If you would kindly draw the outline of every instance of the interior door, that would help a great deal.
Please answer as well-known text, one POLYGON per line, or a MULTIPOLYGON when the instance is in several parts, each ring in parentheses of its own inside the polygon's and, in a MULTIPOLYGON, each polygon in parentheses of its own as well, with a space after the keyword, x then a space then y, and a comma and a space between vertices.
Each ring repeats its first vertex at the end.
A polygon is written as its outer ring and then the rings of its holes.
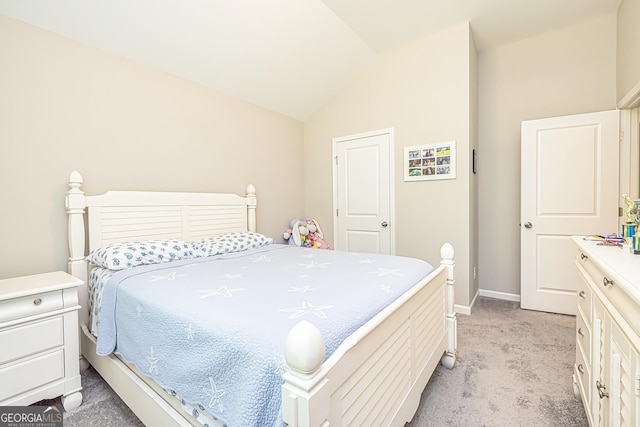
POLYGON ((569 239, 573 235, 607 234, 617 232, 619 197, 618 192, 619 111, 608 111, 522 122, 521 145, 521 308, 568 314, 576 314, 576 277, 573 259, 577 250, 569 239))
POLYGON ((392 215, 393 188, 392 183, 392 161, 393 129, 382 130, 333 139, 334 157, 334 245, 337 250, 357 252, 394 254, 393 235, 394 225, 392 215))

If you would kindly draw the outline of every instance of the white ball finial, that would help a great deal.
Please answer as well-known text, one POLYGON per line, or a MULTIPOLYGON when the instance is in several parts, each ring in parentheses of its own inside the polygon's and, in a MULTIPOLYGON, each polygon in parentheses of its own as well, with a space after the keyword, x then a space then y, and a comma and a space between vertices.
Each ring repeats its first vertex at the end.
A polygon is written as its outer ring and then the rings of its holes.
POLYGON ((316 326, 307 321, 303 320, 295 325, 290 331, 286 339, 285 354, 285 358, 289 368, 298 372, 305 374, 310 374, 316 371, 320 366, 324 360, 326 350, 324 340, 320 331, 316 326))
POLYGON ((452 260, 454 257, 454 250, 453 246, 449 243, 447 242, 442 245, 441 250, 441 258, 443 259, 452 260))

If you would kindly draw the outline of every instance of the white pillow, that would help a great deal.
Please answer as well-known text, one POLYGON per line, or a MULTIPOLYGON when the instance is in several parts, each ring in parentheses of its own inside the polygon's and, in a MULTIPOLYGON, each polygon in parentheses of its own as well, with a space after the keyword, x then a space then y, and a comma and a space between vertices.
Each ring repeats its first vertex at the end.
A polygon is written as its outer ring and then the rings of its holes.
POLYGON ((145 265, 163 263, 193 257, 193 250, 190 244, 181 240, 148 240, 146 241, 136 241, 110 244, 92 251, 86 259, 91 263, 112 270, 121 270, 141 265, 145 265))
POLYGON ((273 243, 273 239, 259 233, 253 232, 230 232, 208 237, 192 243, 194 256, 200 257, 205 256, 209 256, 227 253, 243 251, 271 244, 273 243))

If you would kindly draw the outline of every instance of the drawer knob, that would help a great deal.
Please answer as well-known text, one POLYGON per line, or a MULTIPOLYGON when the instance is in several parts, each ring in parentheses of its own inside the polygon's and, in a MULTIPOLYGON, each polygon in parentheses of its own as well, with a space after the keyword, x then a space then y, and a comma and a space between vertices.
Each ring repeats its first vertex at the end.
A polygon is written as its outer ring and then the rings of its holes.
POLYGON ((34 305, 38 306, 42 303, 42 299, 40 298, 36 298, 33 302, 34 305))
POLYGON ((584 290, 581 290, 578 295, 580 295, 578 296, 584 299, 586 299, 586 295, 584 290))
POLYGON ((608 277, 603 277, 603 286, 606 287, 614 284, 614 281, 607 278, 608 277))
POLYGON ((582 328, 578 328, 577 333, 583 337, 585 336, 583 331, 582 328))
POLYGON ((587 256, 582 253, 580 253, 580 256, 581 260, 585 260, 588 259, 588 256, 587 256))
POLYGON ((604 398, 605 397, 609 398, 609 393, 606 392, 606 386, 603 384, 598 380, 597 382, 596 380, 596 385, 599 395, 600 399, 604 398))
POLYGON ((582 375, 584 372, 584 366, 581 364, 580 363, 577 367, 577 369, 582 375))

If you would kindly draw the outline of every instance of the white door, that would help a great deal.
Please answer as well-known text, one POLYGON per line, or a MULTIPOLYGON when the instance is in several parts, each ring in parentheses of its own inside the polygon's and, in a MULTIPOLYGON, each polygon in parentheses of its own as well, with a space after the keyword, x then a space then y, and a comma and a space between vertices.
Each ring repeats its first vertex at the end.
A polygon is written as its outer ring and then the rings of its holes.
POLYGON ((619 197, 618 193, 619 145, 619 111, 608 111, 522 122, 521 145, 521 308, 568 314, 576 314, 576 273, 573 261, 576 250, 569 236, 617 233, 619 197))
POLYGON ((384 130, 337 138, 333 139, 334 167, 334 249, 357 252, 394 254, 395 250, 393 243, 393 231, 394 225, 392 215, 393 188, 392 184, 393 146, 393 129, 384 130))

